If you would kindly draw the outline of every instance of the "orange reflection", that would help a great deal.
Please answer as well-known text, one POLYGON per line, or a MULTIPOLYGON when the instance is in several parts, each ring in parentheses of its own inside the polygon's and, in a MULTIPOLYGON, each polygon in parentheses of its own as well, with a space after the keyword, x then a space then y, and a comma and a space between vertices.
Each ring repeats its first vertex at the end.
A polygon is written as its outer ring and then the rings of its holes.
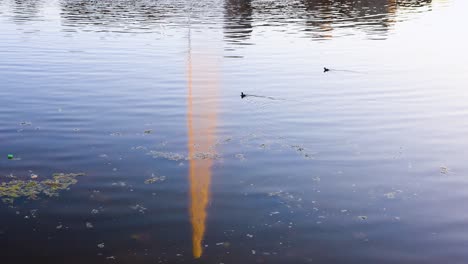
POLYGON ((190 217, 192 228, 193 256, 198 259, 203 253, 202 244, 206 227, 207 209, 210 197, 211 169, 213 164, 214 148, 216 140, 217 112, 217 105, 216 101, 217 97, 218 83, 217 65, 213 57, 198 53, 194 56, 189 49, 189 56, 187 74, 188 87, 187 116, 189 164, 190 198, 190 217))
POLYGON ((389 26, 392 24, 396 23, 396 15, 398 3, 397 0, 387 0, 388 4, 387 5, 387 11, 390 15, 388 19, 387 26, 389 26))

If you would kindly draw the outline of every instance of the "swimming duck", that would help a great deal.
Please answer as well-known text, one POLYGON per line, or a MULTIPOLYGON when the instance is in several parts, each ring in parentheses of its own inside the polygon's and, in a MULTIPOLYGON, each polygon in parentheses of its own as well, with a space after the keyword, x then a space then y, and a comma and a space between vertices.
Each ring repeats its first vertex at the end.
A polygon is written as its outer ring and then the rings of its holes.
POLYGON ((241 98, 243 98, 247 96, 247 95, 242 92, 241 93, 241 98))
POLYGON ((327 72, 331 70, 325 67, 324 68, 324 72, 327 72))

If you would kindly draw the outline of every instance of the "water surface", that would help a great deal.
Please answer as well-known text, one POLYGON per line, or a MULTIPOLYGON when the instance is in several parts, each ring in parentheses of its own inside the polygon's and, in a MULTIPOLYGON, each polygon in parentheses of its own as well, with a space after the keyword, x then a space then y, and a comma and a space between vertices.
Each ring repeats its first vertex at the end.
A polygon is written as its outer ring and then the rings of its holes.
POLYGON ((0 172, 0 199, 0 255, 5 263, 235 263, 467 263, 468 215, 463 208, 468 198, 467 186, 468 123, 467 60, 464 11, 468 6, 464 0, 414 1, 224 0, 190 1, 178 0, 99 0, 0 0, 0 172), (14 197, 4 189, 15 182, 33 183, 48 189, 32 197, 14 197), (86 173, 67 187, 52 181, 54 173, 86 173), (58 196, 48 197, 49 188, 55 187, 58 196))

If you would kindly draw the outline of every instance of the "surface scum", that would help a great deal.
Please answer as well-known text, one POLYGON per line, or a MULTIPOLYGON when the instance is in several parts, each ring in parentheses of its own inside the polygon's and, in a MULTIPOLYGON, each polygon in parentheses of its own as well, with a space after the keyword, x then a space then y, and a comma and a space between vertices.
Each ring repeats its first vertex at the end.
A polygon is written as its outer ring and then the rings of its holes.
POLYGON ((39 199, 44 196, 49 197, 55 197, 59 196, 59 192, 63 190, 68 190, 70 186, 75 184, 78 182, 77 177, 86 175, 83 173, 54 173, 51 179, 46 179, 41 181, 29 180, 20 180, 14 179, 6 182, 2 182, 0 186, 0 196, 4 203, 14 203, 16 199, 25 198, 35 200, 39 199))

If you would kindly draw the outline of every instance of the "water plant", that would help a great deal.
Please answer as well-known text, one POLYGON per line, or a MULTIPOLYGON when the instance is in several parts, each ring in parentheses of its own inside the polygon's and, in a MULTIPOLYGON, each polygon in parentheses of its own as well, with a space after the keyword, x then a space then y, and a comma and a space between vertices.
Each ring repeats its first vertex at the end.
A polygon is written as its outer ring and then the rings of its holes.
POLYGON ((68 190, 70 186, 75 184, 78 182, 77 177, 86 175, 83 173, 54 173, 51 179, 46 179, 41 181, 27 180, 22 180, 14 179, 0 184, 0 196, 4 203, 14 203, 15 199, 25 198, 33 200, 38 200, 41 196, 52 197, 59 196, 59 192, 63 190, 68 190))

